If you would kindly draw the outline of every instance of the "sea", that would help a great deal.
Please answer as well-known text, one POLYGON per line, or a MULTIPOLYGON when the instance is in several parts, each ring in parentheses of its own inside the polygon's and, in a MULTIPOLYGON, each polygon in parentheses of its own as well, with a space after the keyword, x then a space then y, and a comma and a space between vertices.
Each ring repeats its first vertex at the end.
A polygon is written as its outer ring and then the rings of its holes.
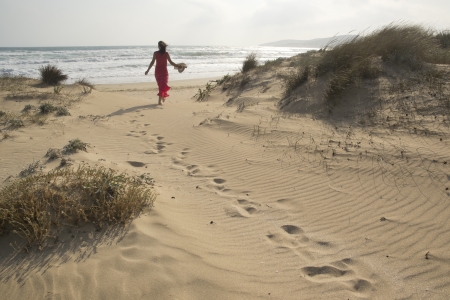
MULTIPOLYGON (((158 49, 154 46, 111 46, 95 47, 12 47, 4 48, 0 47, 0 75, 24 76, 32 78, 39 78, 39 68, 49 64, 57 66, 65 74, 69 77, 66 83, 71 83, 84 78, 95 84, 111 84, 124 83, 155 82, 152 69, 147 77, 144 74, 151 60, 153 52, 158 49)), ((259 46, 246 47, 226 46, 171 46, 167 48, 174 63, 187 63, 188 67, 182 74, 169 65, 169 74, 170 80, 179 80, 220 77, 228 74, 232 75, 239 71, 245 58, 251 53, 255 52, 259 61, 263 63, 269 60, 290 57, 316 48, 275 47, 259 46)))

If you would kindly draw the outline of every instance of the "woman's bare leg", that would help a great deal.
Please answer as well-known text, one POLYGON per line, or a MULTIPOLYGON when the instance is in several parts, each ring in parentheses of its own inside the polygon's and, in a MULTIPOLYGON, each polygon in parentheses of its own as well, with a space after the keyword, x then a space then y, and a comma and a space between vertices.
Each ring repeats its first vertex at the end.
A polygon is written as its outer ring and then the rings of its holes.
POLYGON ((163 105, 162 100, 163 98, 160 96, 159 95, 158 105, 163 105))

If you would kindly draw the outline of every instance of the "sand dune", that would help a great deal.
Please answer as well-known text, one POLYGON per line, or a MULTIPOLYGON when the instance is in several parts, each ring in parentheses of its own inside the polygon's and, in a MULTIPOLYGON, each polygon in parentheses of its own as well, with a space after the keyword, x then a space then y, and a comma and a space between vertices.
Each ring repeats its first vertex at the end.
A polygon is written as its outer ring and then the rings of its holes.
MULTIPOLYGON (((448 126, 440 129, 443 139, 435 135, 419 135, 401 131, 377 132, 369 127, 351 127, 331 124, 308 114, 288 114, 279 111, 274 105, 280 100, 281 88, 276 82, 262 93, 259 85, 245 89, 234 102, 226 105, 229 95, 217 88, 206 102, 196 102, 192 97, 208 80, 172 82, 171 96, 163 107, 157 106, 156 89, 152 84, 103 85, 70 108, 71 116, 52 118, 43 126, 28 126, 12 132, 13 137, 1 141, 0 179, 2 187, 27 164, 39 160, 44 162, 44 171, 55 168, 59 162, 45 163, 48 148, 62 148, 70 139, 79 138, 92 146, 88 151, 72 155, 75 164, 83 162, 100 165, 137 175, 148 173, 154 180, 158 194, 155 204, 125 228, 97 231, 90 227, 61 227, 52 246, 27 253, 20 251, 24 242, 11 234, 0 238, 0 291, 3 299, 447 299, 450 295, 450 271, 449 175, 448 126)), ((17 102, 2 98, 2 110, 19 110, 35 100, 17 102)))

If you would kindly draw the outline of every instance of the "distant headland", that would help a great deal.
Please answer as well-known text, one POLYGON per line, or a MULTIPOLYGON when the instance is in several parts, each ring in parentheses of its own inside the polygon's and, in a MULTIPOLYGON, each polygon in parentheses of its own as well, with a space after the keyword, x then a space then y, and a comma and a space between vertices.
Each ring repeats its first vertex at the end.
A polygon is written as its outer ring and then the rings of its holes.
POLYGON ((355 37, 355 35, 339 35, 341 36, 336 36, 324 38, 320 38, 308 40, 292 40, 294 39, 287 40, 283 40, 272 42, 261 44, 260 46, 284 47, 290 47, 313 48, 323 48, 330 44, 337 44, 349 39, 355 37))

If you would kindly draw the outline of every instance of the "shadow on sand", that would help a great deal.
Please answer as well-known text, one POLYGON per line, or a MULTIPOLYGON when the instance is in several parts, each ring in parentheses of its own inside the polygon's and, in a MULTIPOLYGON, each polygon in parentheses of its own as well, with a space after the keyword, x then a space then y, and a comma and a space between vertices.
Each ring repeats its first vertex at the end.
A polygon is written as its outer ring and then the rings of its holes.
POLYGON ((86 260, 93 255, 97 253, 97 248, 100 246, 117 244, 122 240, 129 230, 129 225, 125 226, 122 225, 110 226, 101 230, 96 229, 93 225, 87 225, 80 227, 68 227, 60 228, 54 237, 48 238, 48 242, 39 251, 37 247, 29 248, 26 247, 27 243, 26 240, 13 233, 6 236, 2 237, 2 243, 5 243, 0 252, 0 282, 5 283, 13 279, 21 286, 23 285, 30 274, 35 273, 42 275, 49 269, 61 265, 70 261, 81 262, 86 260))
POLYGON ((135 112, 139 110, 146 109, 158 109, 163 107, 163 106, 155 104, 151 104, 149 105, 145 105, 132 107, 127 109, 121 109, 110 114, 107 116, 114 116, 123 115, 129 113, 135 112))

